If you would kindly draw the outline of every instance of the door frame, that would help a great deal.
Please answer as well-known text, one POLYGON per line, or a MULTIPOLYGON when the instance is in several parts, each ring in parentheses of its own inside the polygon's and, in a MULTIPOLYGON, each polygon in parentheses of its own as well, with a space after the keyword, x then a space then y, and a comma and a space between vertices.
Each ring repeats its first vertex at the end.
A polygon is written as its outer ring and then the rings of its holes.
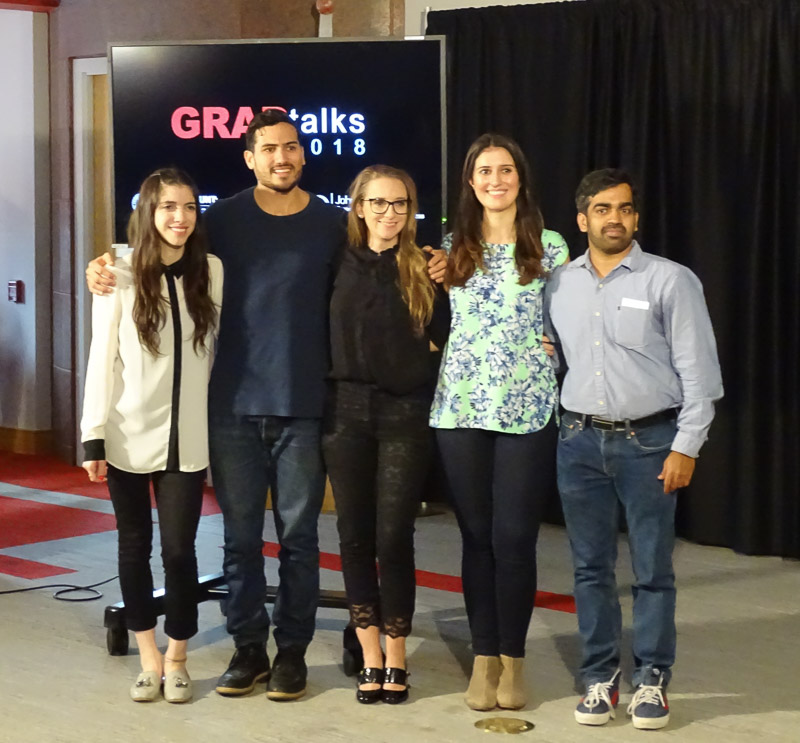
POLYGON ((74 221, 73 225, 74 327, 75 349, 74 361, 76 437, 75 441, 76 465, 82 461, 82 449, 80 431, 86 368, 91 338, 91 296, 86 288, 85 279, 85 266, 94 256, 92 232, 95 204, 93 165, 94 128, 93 123, 94 96, 92 76, 108 74, 108 61, 106 57, 72 59, 73 101, 73 195, 74 221))

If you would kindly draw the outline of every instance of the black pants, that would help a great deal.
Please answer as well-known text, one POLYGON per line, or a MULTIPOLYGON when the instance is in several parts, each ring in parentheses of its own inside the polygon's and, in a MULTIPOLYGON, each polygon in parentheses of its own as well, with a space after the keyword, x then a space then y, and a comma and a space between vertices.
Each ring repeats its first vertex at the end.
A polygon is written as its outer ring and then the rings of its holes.
POLYGON ((533 610, 537 586, 536 545, 539 528, 548 499, 554 487, 556 428, 552 420, 540 431, 528 434, 505 434, 476 429, 437 430, 436 435, 463 540, 462 567, 462 582, 474 653, 480 655, 524 657, 526 636, 533 610))
POLYGON ((195 541, 201 510, 205 470, 189 473, 164 471, 147 474, 128 473, 108 465, 108 486, 117 521, 119 543, 118 554, 120 586, 124 603, 127 628, 133 631, 145 631, 156 627, 157 615, 153 598, 153 580, 150 567, 153 527, 149 490, 152 479, 158 513, 165 581, 165 631, 168 637, 178 640, 188 639, 197 633, 197 603, 198 583, 195 541))
POLYGON ((357 627, 377 626, 390 637, 406 637, 410 632, 415 600, 414 521, 428 473, 432 440, 428 422, 430 399, 427 395, 394 396, 364 384, 340 382, 332 385, 328 398, 323 437, 323 453, 336 504, 343 574, 352 623, 357 627), (379 581, 376 558, 380 569, 379 581))

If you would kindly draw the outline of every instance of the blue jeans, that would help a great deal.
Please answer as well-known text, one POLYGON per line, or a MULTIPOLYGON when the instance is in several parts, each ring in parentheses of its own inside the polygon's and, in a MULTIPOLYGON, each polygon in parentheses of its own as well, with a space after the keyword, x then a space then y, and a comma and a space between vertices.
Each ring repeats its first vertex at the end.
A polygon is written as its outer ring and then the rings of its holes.
POLYGON ((579 629, 584 644, 581 674, 586 684, 609 680, 619 665, 620 657, 621 613, 615 577, 620 506, 624 509, 635 581, 633 587, 633 618, 634 686, 642 683, 653 667, 663 672, 665 683, 669 681, 676 649, 674 570, 672 563, 676 493, 664 494, 662 481, 657 479, 675 436, 676 426, 674 420, 666 420, 632 431, 606 431, 584 426, 582 417, 568 412, 562 418, 557 453, 558 483, 573 557, 579 629))
POLYGON ((224 521, 224 573, 229 592, 227 607, 227 630, 233 637, 237 648, 250 643, 267 643, 270 621, 265 607, 266 589, 263 553, 263 531, 267 490, 271 489, 274 520, 279 543, 279 584, 273 614, 274 634, 277 647, 296 646, 305 648, 313 637, 319 589, 318 519, 323 501, 325 480, 320 447, 321 419, 266 416, 212 415, 209 419, 209 440, 213 480, 224 521))

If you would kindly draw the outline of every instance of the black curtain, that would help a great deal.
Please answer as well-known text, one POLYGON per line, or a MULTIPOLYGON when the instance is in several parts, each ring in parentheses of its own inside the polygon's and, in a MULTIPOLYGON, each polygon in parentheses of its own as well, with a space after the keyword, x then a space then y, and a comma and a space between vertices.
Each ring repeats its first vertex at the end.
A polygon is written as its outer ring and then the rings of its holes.
POLYGON ((622 166, 637 174, 644 199, 639 237, 644 249, 690 266, 703 282, 717 338, 726 392, 699 461, 693 484, 681 497, 678 520, 680 534, 698 542, 729 547, 744 553, 800 557, 800 439, 798 435, 800 342, 800 116, 800 2, 796 0, 595 0, 430 12, 427 32, 448 37, 448 171, 451 201, 457 195, 461 164, 469 143, 484 130, 508 133, 520 142, 535 168, 546 224, 566 235, 574 258, 585 250, 585 239, 576 229, 573 193, 582 174, 603 166, 622 166))

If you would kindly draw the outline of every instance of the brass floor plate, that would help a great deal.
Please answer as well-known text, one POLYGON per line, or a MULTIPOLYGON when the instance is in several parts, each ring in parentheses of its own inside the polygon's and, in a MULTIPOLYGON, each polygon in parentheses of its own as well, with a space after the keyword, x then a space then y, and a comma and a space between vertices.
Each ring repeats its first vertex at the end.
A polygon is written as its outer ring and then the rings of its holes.
POLYGON ((500 717, 492 717, 490 718, 483 718, 475 723, 475 727, 486 732, 512 734, 516 734, 528 731, 534 728, 534 724, 528 721, 516 718, 500 717))

